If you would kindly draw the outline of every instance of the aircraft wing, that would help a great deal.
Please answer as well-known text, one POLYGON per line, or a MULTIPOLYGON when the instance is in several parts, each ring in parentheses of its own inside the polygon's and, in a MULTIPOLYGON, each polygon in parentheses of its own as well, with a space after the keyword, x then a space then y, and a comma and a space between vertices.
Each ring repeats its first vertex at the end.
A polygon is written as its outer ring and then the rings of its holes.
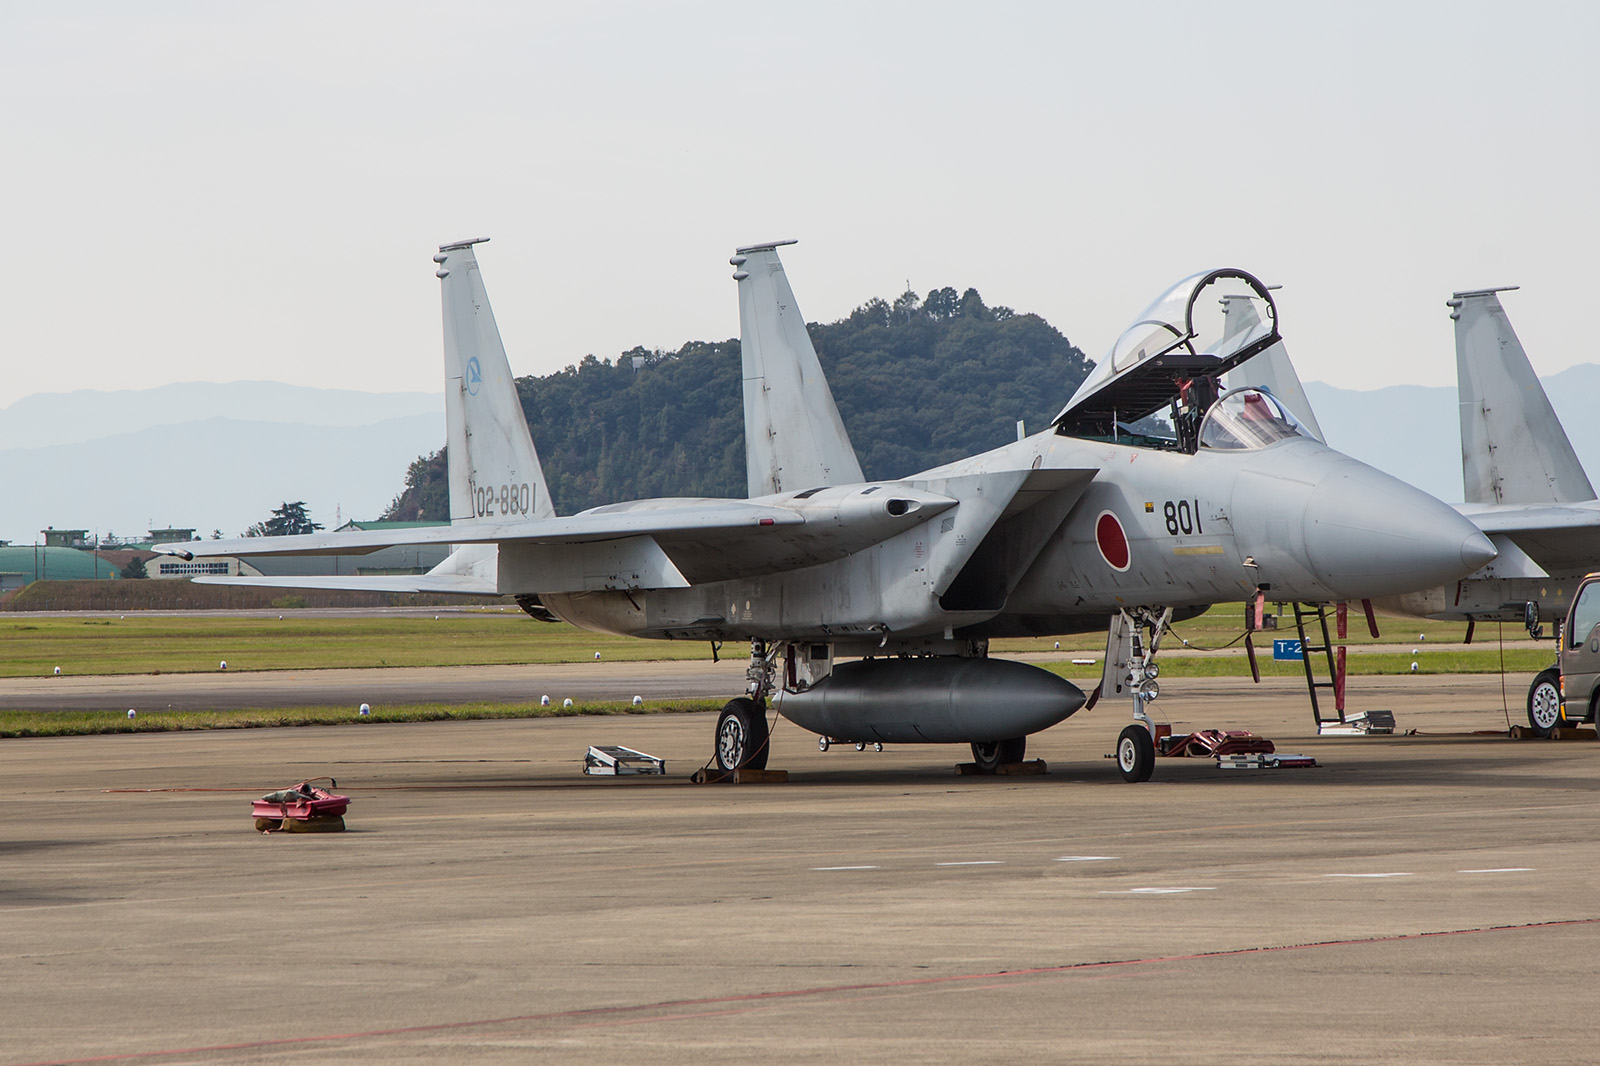
POLYGON ((274 588, 419 594, 498 595, 498 590, 494 583, 469 575, 414 574, 410 575, 318 575, 291 577, 201 576, 193 578, 194 583, 274 588))
MULTIPOLYGON (((594 509, 575 516, 502 522, 469 521, 447 526, 380 531, 200 541, 162 547, 164 552, 184 558, 225 557, 362 555, 390 546, 438 543, 496 546, 499 575, 491 588, 426 588, 425 575, 395 577, 404 588, 384 589, 365 576, 349 587, 377 591, 517 591, 564 592, 611 588, 668 588, 773 573, 840 559, 897 535, 956 505, 954 499, 901 484, 819 490, 783 499, 784 505, 734 500, 649 500, 594 509)), ((314 577, 270 582, 285 587, 333 587, 314 577)), ((265 584, 266 578, 214 577, 210 583, 265 584)))
POLYGON ((1457 509, 1491 537, 1506 536, 1542 568, 1550 573, 1592 568, 1600 557, 1600 501, 1591 500, 1573 503, 1529 505, 1459 504, 1457 509))
POLYGON ((741 501, 687 499, 670 503, 678 505, 616 513, 607 508, 568 517, 502 522, 480 521, 406 529, 199 541, 162 546, 163 552, 185 558, 228 557, 362 555, 394 546, 426 544, 557 543, 573 544, 655 534, 746 535, 757 529, 778 529, 805 524, 802 515, 784 508, 746 504, 741 501))

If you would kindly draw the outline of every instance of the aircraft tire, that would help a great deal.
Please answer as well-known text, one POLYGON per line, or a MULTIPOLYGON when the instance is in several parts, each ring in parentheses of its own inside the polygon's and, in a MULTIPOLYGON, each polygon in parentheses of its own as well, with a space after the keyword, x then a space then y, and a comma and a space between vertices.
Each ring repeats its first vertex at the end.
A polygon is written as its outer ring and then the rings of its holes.
POLYGON ((1530 726, 1538 736, 1547 737, 1559 726, 1561 719, 1560 675, 1557 668, 1551 667, 1538 674, 1530 687, 1527 701, 1528 719, 1530 726))
POLYGON ((740 769, 764 769, 767 765, 769 742, 769 731, 762 704, 745 697, 740 697, 726 703, 717 722, 715 742, 715 758, 718 768, 724 771, 740 769))
POLYGON ((993 742, 974 742, 970 745, 975 765, 981 774, 996 774, 1002 765, 1023 761, 1026 749, 1026 736, 993 742))
POLYGON ((1126 782, 1137 783, 1147 781, 1152 776, 1155 757, 1154 743, 1147 728, 1138 724, 1126 726, 1119 737, 1116 752, 1116 759, 1119 771, 1126 782))

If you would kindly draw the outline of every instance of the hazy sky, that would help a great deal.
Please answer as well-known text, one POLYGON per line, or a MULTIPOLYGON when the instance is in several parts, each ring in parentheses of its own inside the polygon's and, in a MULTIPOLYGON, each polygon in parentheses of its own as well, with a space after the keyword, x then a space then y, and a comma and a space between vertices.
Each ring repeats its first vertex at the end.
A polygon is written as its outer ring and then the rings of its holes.
POLYGON ((0 82, 5 164, 0 173, 10 252, 0 269, 0 407, 32 392, 246 379, 371 389, 438 389, 441 368, 435 246, 460 237, 492 235, 480 258, 515 371, 543 374, 592 354, 737 335, 737 303, 727 259, 737 244, 798 236, 784 258, 807 318, 832 321, 871 296, 975 285, 989 301, 1043 314, 1095 358, 1136 311, 1173 279, 1213 265, 1240 266, 1282 286, 1283 328, 1303 377, 1351 387, 1454 381, 1453 346, 1444 301, 1453 288, 1522 284, 1505 303, 1541 374, 1591 359, 1600 259, 1600 77, 1592 53, 1600 24, 1595 3, 816 3, 113 3, 0 3, 0 82))

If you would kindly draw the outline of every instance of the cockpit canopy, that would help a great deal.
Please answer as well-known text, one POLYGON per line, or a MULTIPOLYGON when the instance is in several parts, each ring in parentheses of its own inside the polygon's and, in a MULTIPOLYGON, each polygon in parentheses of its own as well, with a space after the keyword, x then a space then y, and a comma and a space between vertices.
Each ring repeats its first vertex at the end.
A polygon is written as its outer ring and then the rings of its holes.
POLYGON ((1279 341, 1275 305, 1265 285, 1248 273, 1235 269, 1219 269, 1187 277, 1164 292, 1125 329, 1107 354, 1091 372, 1054 422, 1060 433, 1074 436, 1119 437, 1121 428, 1173 404, 1189 404, 1191 393, 1203 398, 1193 417, 1198 418, 1216 392, 1215 381, 1221 374, 1279 341), (1191 391, 1190 385, 1199 378, 1210 382, 1209 387, 1191 391))
POLYGON ((1311 436, 1285 407, 1268 391, 1255 387, 1244 387, 1223 393, 1210 407, 1201 422, 1198 434, 1199 447, 1217 450, 1256 450, 1287 438, 1311 436))

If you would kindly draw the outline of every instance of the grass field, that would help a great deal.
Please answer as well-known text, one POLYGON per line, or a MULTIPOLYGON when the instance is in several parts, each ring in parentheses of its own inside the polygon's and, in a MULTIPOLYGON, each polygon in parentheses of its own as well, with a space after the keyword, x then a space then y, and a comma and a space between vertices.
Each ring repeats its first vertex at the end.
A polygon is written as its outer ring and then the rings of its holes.
MULTIPOLYGON (((604 659, 622 661, 711 659, 709 644, 645 640, 588 633, 560 624, 539 623, 518 612, 491 608, 415 615, 327 617, 287 610, 280 616, 244 616, 232 614, 8 617, 0 616, 0 678, 49 675, 58 667, 64 675, 209 672, 226 660, 229 670, 261 670, 559 663, 604 659)), ((1349 625, 1350 671, 1355 674, 1408 673, 1412 661, 1425 673, 1494 672, 1501 662, 1495 625, 1480 626, 1474 646, 1461 647, 1465 625, 1380 617, 1381 638, 1374 642, 1359 615, 1349 625), (1361 650, 1375 643, 1389 646, 1382 652, 1361 650)), ((1176 634, 1196 649, 1222 649, 1240 636, 1242 611, 1229 605, 1173 627, 1176 634)), ((1238 643, 1208 655, 1164 655, 1162 669, 1173 676, 1243 675, 1249 668, 1238 643)), ((1057 651, 1098 659, 1105 653, 1103 633, 995 641, 990 649, 996 655, 1057 651)), ((1519 627, 1505 626, 1505 665, 1514 672, 1536 671, 1553 662, 1553 644, 1529 642, 1519 627)), ((1293 628, 1257 634, 1256 647, 1264 675, 1289 675, 1302 671, 1299 663, 1274 663, 1271 658, 1271 639, 1294 636, 1293 628)), ((1067 677, 1091 677, 1098 668, 1062 664, 1067 677)), ((723 656, 744 657, 743 644, 724 647, 723 656)), ((1181 650, 1185 645, 1168 634, 1163 651, 1181 650)))
POLYGON ((489 704, 426 704, 376 709, 364 717, 348 706, 320 706, 296 708, 156 712, 129 719, 122 712, 96 711, 33 712, 0 710, 0 738, 89 735, 94 734, 167 732, 193 730, 375 724, 434 721, 565 717, 607 715, 686 713, 718 710, 720 701, 676 701, 637 707, 624 703, 592 703, 567 708, 489 704))
POLYGON ((710 659, 709 645, 639 640, 586 633, 567 626, 536 622, 521 613, 493 611, 442 611, 435 615, 325 617, 301 615, 289 609, 280 618, 230 615, 177 616, 129 614, 116 617, 0 617, 0 677, 51 674, 58 665, 64 675, 215 671, 224 660, 230 670, 258 670, 549 663, 592 660, 596 651, 611 660, 710 659))
MULTIPOLYGON (((59 666, 64 675, 212 672, 225 660, 231 670, 482 665, 590 661, 596 655, 614 661, 712 658, 709 644, 641 640, 588 633, 567 626, 535 622, 521 613, 492 607, 418 614, 329 616, 285 610, 281 617, 232 614, 0 617, 0 678, 49 675, 59 666)), ((120 712, 0 712, 0 737, 52 736, 207 729, 699 711, 716 710, 715 702, 684 701, 665 705, 589 704, 564 709, 492 704, 429 704, 380 709, 363 718, 347 706, 145 714, 130 720, 120 712)), ((1553 644, 1529 642, 1519 627, 1480 626, 1475 645, 1463 647, 1464 625, 1381 617, 1379 643, 1368 635, 1363 618, 1350 620, 1348 670, 1356 676, 1404 673, 1454 673, 1534 673, 1553 662, 1553 644)), ((1249 667, 1241 646, 1241 610, 1231 605, 1178 625, 1163 639, 1162 677, 1246 676, 1249 667)), ((1060 658, 1039 664, 1090 689, 1099 680, 1105 640, 1101 633, 993 641, 994 654, 1047 653, 1060 658)), ((1256 635, 1257 654, 1262 676, 1302 676, 1301 663, 1272 661, 1271 639, 1294 636, 1293 628, 1256 635)), ((745 646, 730 644, 723 655, 744 658, 745 646)))

